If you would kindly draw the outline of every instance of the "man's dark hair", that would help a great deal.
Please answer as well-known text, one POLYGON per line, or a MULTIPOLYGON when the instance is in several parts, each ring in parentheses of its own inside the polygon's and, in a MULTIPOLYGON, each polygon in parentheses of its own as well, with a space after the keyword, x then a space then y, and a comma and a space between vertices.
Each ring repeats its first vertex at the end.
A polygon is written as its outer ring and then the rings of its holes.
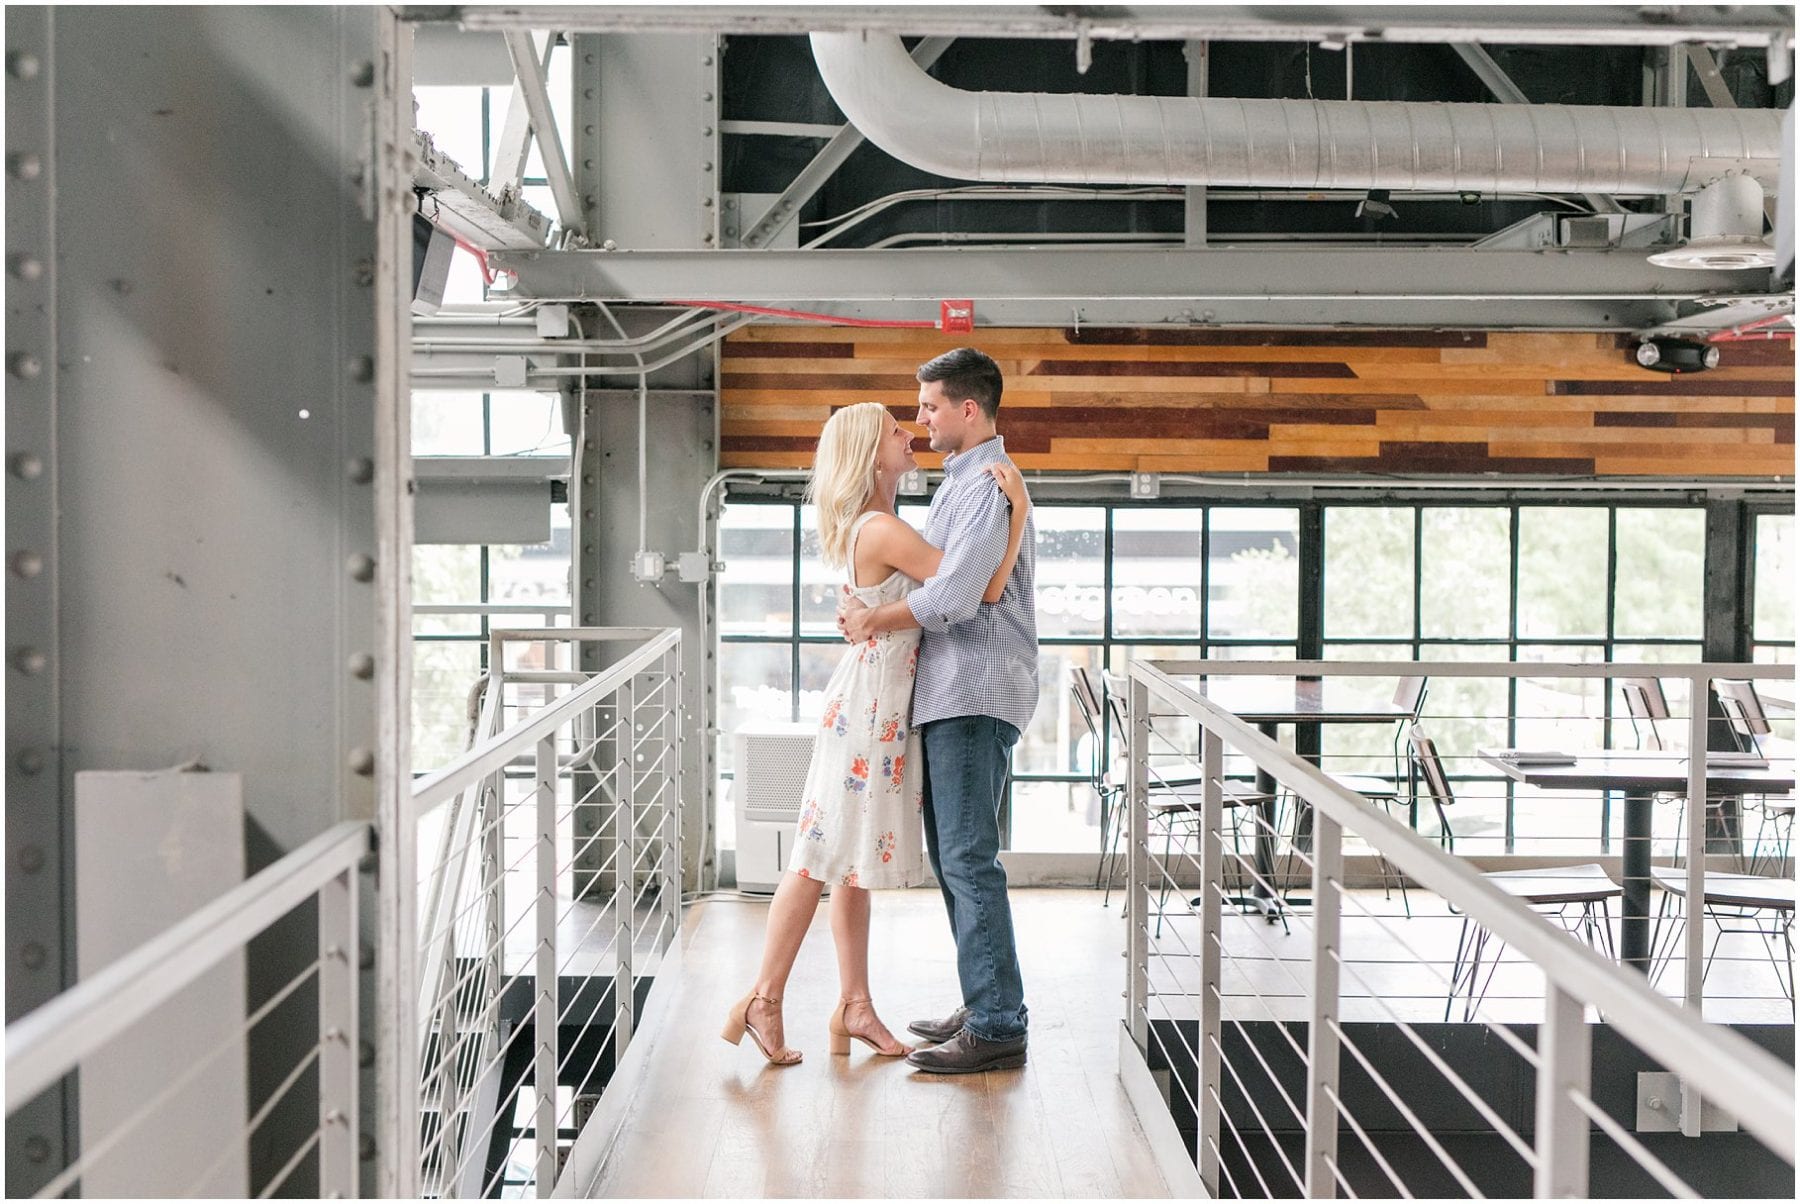
POLYGON ((966 399, 973 399, 990 422, 995 420, 1002 396, 1003 382, 1002 372, 993 359, 975 348, 962 347, 947 352, 920 366, 916 375, 921 383, 940 382, 948 399, 959 403, 966 399))

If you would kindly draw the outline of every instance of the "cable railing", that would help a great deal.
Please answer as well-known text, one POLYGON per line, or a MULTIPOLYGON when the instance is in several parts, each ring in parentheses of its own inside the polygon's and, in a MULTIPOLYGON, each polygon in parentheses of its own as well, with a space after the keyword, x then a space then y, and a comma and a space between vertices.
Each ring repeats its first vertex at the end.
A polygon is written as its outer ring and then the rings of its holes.
POLYGON ((295 1191, 297 1173, 308 1172, 319 1196, 359 1195, 358 1102, 358 865, 370 850, 370 825, 350 821, 335 826, 19 1020, 6 1029, 6 1107, 8 1118, 61 1083, 89 1097, 118 1094, 118 1083, 158 1082, 154 1092, 108 1101, 105 1125, 89 1128, 96 1100, 88 1098, 71 1154, 34 1193, 38 1198, 154 1194, 262 1198, 295 1191), (194 989, 210 990, 220 965, 246 952, 252 940, 307 907, 313 908, 318 944, 312 957, 226 1031, 206 1033, 209 1051, 195 1059, 193 1043, 145 1039, 145 1022, 163 1023, 194 989), (220 1114, 224 1102, 208 1088, 244 1079, 247 1050, 254 1039, 268 1049, 272 1030, 291 1060, 262 1098, 245 1098, 243 1116, 220 1114), (206 1109, 217 1121, 204 1149, 190 1160, 172 1157, 160 1119, 172 1109, 206 1109), (272 1115, 299 1107, 312 1117, 296 1136, 267 1123, 272 1115), (143 1177, 146 1165, 173 1169, 175 1178, 151 1185, 143 1177), (252 1159, 250 1152, 280 1142, 269 1158, 252 1159), (296 1033, 309 1038, 295 1053, 296 1033))
POLYGON ((1730 706, 1710 715, 1705 700, 1743 680, 1792 679, 1788 666, 1467 663, 1154 661, 1131 664, 1128 682, 1128 1033, 1186 1141, 1196 1177, 1213 1196, 1585 1196, 1604 1179, 1607 1195, 1763 1195, 1793 1181, 1794 1070, 1742 1032, 1704 1019, 1706 981, 1773 971, 1779 1028, 1791 1034, 1793 882, 1786 848, 1757 857, 1748 825, 1720 828, 1719 811, 1760 789, 1760 804, 1791 814, 1792 745, 1754 748, 1688 757, 1744 726, 1730 706), (1458 766, 1410 739, 1418 714, 1374 716, 1368 678, 1425 675, 1450 695, 1449 679, 1506 679, 1509 698, 1543 680, 1659 678, 1703 703, 1665 716, 1671 748, 1594 751, 1575 738, 1580 715, 1549 715, 1513 749, 1456 747, 1458 766), (1620 856, 1595 860, 1598 838, 1535 858, 1527 868, 1487 872, 1442 846, 1451 833, 1413 831, 1411 814, 1455 816, 1433 803, 1482 778, 1555 797, 1558 780, 1576 780, 1580 800, 1624 774, 1632 785, 1620 856), (1355 744, 1319 734, 1358 723, 1408 735, 1391 790, 1331 773, 1271 737, 1277 726, 1320 724, 1295 743, 1307 752, 1355 744), (1708 803, 1682 811, 1681 850, 1649 845, 1649 784, 1708 803), (1725 938, 1761 946, 1738 966, 1717 966, 1725 938), (1741 1144, 1696 1154, 1696 1137, 1735 1127, 1741 1144), (1681 985, 1680 1003, 1658 994, 1653 978, 1673 970, 1681 985), (1685 923, 1687 899, 1703 899, 1703 922, 1685 923), (1364 850, 1354 877, 1345 849, 1364 850), (1267 701, 1280 678, 1285 704, 1267 701))
POLYGON ((420 1145, 417 1189, 426 1197, 482 1197, 529 1187, 549 1196, 581 1102, 602 1094, 636 1027, 641 983, 656 974, 680 927, 680 768, 684 740, 679 630, 549 627, 492 631, 487 682, 471 748, 461 758, 418 781, 414 794, 419 849, 434 851, 419 867, 418 1020, 420 1145), (597 673, 577 670, 581 649, 636 644, 597 673))

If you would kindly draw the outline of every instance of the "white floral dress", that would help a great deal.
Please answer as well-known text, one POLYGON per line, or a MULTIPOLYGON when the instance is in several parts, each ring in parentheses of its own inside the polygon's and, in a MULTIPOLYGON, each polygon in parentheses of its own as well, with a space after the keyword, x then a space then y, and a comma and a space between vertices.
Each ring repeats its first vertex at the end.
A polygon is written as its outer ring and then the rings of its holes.
MULTIPOLYGON (((923 882, 921 742, 909 723, 920 633, 918 629, 882 634, 847 650, 825 691, 826 703, 808 771, 795 846, 788 868, 799 875, 838 885, 876 889, 907 887, 923 882)), ((872 511, 857 518, 849 535, 850 588, 852 595, 872 607, 904 599, 919 583, 897 570, 877 586, 857 587, 854 583, 854 544, 872 511)))

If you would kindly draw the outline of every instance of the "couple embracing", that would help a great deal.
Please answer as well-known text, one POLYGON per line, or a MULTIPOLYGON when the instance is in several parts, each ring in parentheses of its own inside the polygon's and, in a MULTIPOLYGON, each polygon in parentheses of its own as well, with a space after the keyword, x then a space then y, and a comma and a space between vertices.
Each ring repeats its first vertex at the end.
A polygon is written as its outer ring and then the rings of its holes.
POLYGON ((817 509, 824 560, 847 571, 838 624, 851 646, 830 680, 806 784, 794 854, 772 901, 761 968, 752 991, 732 1009, 722 1036, 736 1044, 747 1030, 770 1064, 795 1065, 802 1055, 784 1043, 781 995, 824 888, 832 886, 831 918, 842 995, 829 1023, 832 1053, 848 1053, 851 1037, 926 1072, 967 1073, 1021 1066, 1025 1062, 1027 1015, 999 846, 998 820, 1010 752, 1033 713, 1038 693, 1034 587, 1035 553, 1029 499, 994 427, 1004 381, 991 357, 962 347, 920 367, 917 420, 946 462, 923 537, 894 514, 899 480, 915 467, 911 437, 881 405, 866 402, 834 412, 823 431, 808 492, 817 509), (907 1025, 932 1047, 913 1049, 895 1039, 876 1013, 868 986, 869 891, 923 882, 920 832, 947 908, 962 993, 961 1005, 946 1017, 907 1025))

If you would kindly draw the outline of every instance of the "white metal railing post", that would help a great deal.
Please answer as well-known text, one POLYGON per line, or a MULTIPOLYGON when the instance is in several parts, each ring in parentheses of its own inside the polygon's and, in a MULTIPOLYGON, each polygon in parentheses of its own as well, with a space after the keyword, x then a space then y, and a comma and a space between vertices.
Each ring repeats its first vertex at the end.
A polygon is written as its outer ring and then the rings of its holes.
POLYGON ((662 892, 666 900, 665 909, 670 921, 671 941, 679 940, 682 917, 683 848, 682 841, 680 782, 684 764, 686 732, 685 681, 681 650, 678 645, 667 652, 673 694, 666 722, 664 805, 663 851, 665 874, 662 892))
MULTIPOLYGON (((1689 678, 1688 799, 1685 815, 1687 856, 1685 897, 1681 904, 1684 918, 1684 1006, 1703 1017, 1705 882, 1707 856, 1706 823, 1708 808, 1706 766, 1712 678, 1706 673, 1696 673, 1689 678)), ((1696 1138, 1701 1134, 1702 1099, 1688 1079, 1681 1079, 1681 1133, 1696 1138)))
POLYGON ((317 906, 319 959, 318 982, 319 1032, 319 1190, 324 1198, 352 1198, 359 1195, 358 1135, 361 1131, 358 1085, 359 1008, 356 959, 359 936, 357 913, 359 885, 355 871, 349 869, 326 882, 320 889, 317 906))
POLYGON ((613 1055, 617 1066, 631 1040, 633 1025, 634 981, 633 958, 635 899, 635 809, 641 759, 640 742, 643 727, 639 714, 639 678, 634 677, 620 687, 619 722, 622 734, 616 774, 618 797, 615 813, 615 958, 614 991, 615 1007, 613 1055))
POLYGON ((1592 1039, 1581 1000, 1551 983, 1546 988, 1544 1024, 1540 1028, 1536 1092, 1536 1159, 1534 1190, 1535 1198, 1586 1198, 1589 1193, 1589 1122, 1574 1100, 1589 1095, 1592 1039))
POLYGON ((1340 1095, 1340 1047, 1337 1032, 1340 993, 1342 828, 1338 821, 1315 808, 1314 815, 1313 926, 1312 970, 1314 974, 1308 1040, 1308 1074, 1305 1187, 1308 1198, 1328 1198, 1336 1195, 1333 1167, 1337 1160, 1338 1136, 1338 1099, 1340 1095))
POLYGON ((1224 821, 1223 792, 1223 739, 1209 726, 1202 731, 1202 790, 1201 859, 1200 1014, 1197 1050, 1198 1077, 1193 1097, 1199 1113, 1197 1154, 1201 1179, 1215 1198, 1218 1194, 1222 1110, 1212 1093, 1221 1090, 1221 1047, 1223 1027, 1222 942, 1222 898, 1224 887, 1222 826, 1224 821))
POLYGON ((1147 752, 1150 728, 1148 690, 1141 682, 1132 679, 1128 688, 1129 758, 1128 814, 1129 832, 1128 905, 1132 922, 1128 926, 1127 1020, 1134 1044, 1147 1055, 1149 1050, 1148 995, 1148 952, 1150 898, 1147 805, 1147 752))
POLYGON ((556 948, 556 809, 559 772, 554 729, 538 741, 536 754, 537 818, 537 865, 535 902, 537 937, 535 973, 536 977, 534 1086, 536 1095, 534 1127, 536 1138, 535 1183, 538 1198, 548 1198, 554 1190, 557 1168, 557 1133, 556 1090, 557 1085, 559 993, 556 948))

